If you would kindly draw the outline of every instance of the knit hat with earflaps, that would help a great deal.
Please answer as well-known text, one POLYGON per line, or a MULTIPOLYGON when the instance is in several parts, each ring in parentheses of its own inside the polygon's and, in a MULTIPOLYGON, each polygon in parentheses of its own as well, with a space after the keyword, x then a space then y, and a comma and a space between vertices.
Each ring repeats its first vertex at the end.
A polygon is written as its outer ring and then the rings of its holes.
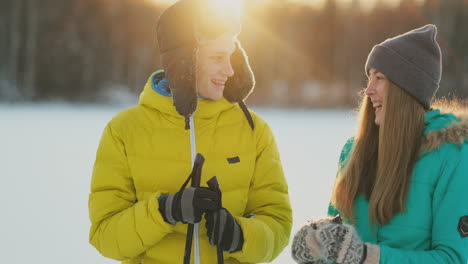
MULTIPOLYGON (((157 27, 157 33, 162 65, 169 83, 169 87, 173 96, 173 102, 178 113, 187 118, 193 114, 197 107, 196 72, 196 54, 198 46, 199 35, 209 39, 214 39, 227 32, 231 32, 235 35, 240 32, 240 18, 233 15, 222 14, 213 9, 212 0, 180 0, 164 11, 160 17, 157 27)), ((235 39, 236 49, 231 56, 231 63, 235 74, 226 81, 224 92, 224 97, 232 103, 238 103, 244 111, 247 111, 243 102, 253 90, 255 82, 253 73, 249 65, 247 57, 238 40, 235 39)))
POLYGON ((408 32, 393 38, 388 39, 378 45, 374 46, 367 59, 365 67, 366 74, 369 75, 369 69, 374 68, 388 77, 393 82, 411 95, 427 109, 431 106, 432 100, 438 90, 442 72, 441 55, 441 51, 439 45, 436 40, 437 29, 435 25, 431 24, 408 32))

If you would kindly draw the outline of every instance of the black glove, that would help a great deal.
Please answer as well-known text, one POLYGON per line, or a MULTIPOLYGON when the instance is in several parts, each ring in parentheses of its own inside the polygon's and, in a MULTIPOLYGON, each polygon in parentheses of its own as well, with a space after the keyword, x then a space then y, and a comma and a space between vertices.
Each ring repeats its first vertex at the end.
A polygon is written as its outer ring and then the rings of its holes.
POLYGON ((205 217, 206 221, 207 235, 208 235, 210 244, 218 246, 224 251, 234 252, 241 250, 244 242, 243 233, 241 228, 234 218, 227 209, 221 207, 221 209, 206 212, 205 217))
POLYGON ((213 191, 206 187, 190 187, 181 190, 174 194, 167 196, 163 196, 159 198, 159 210, 165 221, 172 224, 176 224, 178 222, 194 224, 200 222, 203 213, 210 210, 215 210, 219 208, 221 199, 219 192, 213 191))

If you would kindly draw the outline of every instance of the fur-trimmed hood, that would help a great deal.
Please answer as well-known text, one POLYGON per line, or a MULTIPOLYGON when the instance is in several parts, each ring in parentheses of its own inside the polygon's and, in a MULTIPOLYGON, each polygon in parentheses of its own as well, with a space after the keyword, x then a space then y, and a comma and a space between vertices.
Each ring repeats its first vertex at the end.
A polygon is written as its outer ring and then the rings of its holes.
POLYGON ((421 152, 429 152, 438 148, 443 144, 448 143, 459 144, 468 143, 468 108, 455 115, 451 113, 445 114, 440 112, 440 110, 434 110, 426 114, 425 122, 427 123, 421 148, 421 152))

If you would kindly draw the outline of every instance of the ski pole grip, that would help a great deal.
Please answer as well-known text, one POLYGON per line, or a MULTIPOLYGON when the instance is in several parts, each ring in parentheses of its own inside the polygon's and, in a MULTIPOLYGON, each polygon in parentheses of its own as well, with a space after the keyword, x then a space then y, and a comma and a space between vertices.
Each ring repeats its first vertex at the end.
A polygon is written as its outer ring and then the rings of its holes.
POLYGON ((192 179, 191 186, 194 187, 199 187, 200 185, 202 169, 205 159, 203 155, 199 153, 197 153, 194 163, 192 173, 192 179))
POLYGON ((220 191, 219 188, 219 184, 216 176, 213 176, 207 183, 210 189, 211 189, 215 191, 220 191))
MULTIPOLYGON (((221 190, 220 190, 218 181, 216 176, 213 176, 207 183, 210 189, 219 193, 221 199, 222 195, 221 190)), ((222 200, 220 199, 219 203, 219 207, 222 208, 222 200)))

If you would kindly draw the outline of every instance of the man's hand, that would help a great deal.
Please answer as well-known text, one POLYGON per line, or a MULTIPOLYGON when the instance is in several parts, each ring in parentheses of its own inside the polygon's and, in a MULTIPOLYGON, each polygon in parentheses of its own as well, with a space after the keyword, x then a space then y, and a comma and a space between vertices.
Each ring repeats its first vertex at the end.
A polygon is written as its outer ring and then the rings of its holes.
POLYGON ((209 238, 210 244, 219 246, 223 251, 235 252, 241 250, 244 242, 242 229, 233 216, 229 212, 226 208, 222 208, 214 211, 210 211, 205 214, 206 222, 207 234, 209 238))
POLYGON ((189 187, 168 196, 161 196, 159 199, 159 210, 165 221, 172 224, 176 224, 178 222, 194 224, 200 222, 203 214, 204 213, 211 210, 215 210, 219 208, 221 198, 219 193, 206 187, 189 187))

